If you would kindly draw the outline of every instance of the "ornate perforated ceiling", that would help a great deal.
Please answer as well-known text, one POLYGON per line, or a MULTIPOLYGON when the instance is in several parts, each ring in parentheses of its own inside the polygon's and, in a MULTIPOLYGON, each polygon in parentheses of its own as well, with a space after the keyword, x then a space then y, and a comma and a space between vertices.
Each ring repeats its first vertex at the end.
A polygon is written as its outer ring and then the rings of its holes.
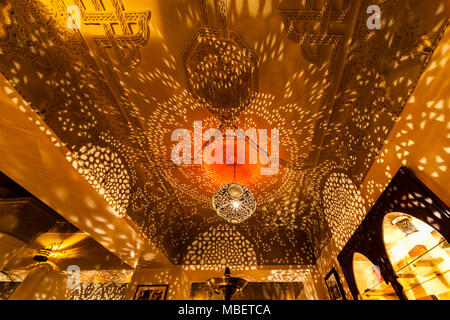
POLYGON ((419 77, 447 22, 448 10, 442 1, 287 0, 283 1, 230 0, 226 1, 138 0, 1 0, 0 69, 65 144, 68 150, 67 158, 111 204, 118 213, 130 221, 165 253, 173 263, 197 265, 313 264, 332 233, 340 230, 334 214, 341 204, 336 199, 352 196, 339 191, 342 184, 358 186, 379 150, 419 77), (276 129, 280 131, 280 168, 276 175, 261 176, 260 165, 174 165, 170 158, 173 145, 171 134, 175 129, 184 128, 194 133, 194 121, 201 121, 204 131, 211 128, 276 129), (231 182, 234 178, 251 190, 257 202, 256 213, 240 225, 230 225, 215 214, 211 204, 212 195, 221 186, 231 182), (368 4, 380 5, 383 25, 380 30, 369 30, 366 25, 368 4), (68 29, 66 8, 74 4, 81 9, 80 29, 68 29))

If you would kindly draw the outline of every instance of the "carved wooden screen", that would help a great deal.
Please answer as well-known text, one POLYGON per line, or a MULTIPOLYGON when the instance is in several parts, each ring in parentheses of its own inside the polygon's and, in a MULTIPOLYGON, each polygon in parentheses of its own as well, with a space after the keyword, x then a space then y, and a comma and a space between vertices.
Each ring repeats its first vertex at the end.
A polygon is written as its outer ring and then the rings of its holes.
POLYGON ((403 166, 397 173, 371 209, 361 224, 340 253, 338 259, 351 291, 355 299, 358 299, 359 293, 355 279, 355 275, 353 271, 353 257, 355 252, 362 254, 379 267, 379 270, 384 280, 392 285, 396 293, 400 299, 406 299, 402 287, 397 279, 398 278, 392 266, 385 248, 383 236, 383 220, 386 215, 393 212, 400 212, 418 219, 426 223, 441 233, 446 240, 450 240, 450 209, 408 169, 403 166))

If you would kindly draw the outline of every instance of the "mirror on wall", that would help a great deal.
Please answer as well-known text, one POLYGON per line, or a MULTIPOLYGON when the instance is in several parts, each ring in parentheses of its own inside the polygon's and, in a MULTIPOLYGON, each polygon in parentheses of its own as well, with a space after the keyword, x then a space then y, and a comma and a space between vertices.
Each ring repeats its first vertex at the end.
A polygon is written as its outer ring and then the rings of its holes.
POLYGON ((357 287, 359 292, 359 299, 364 300, 399 300, 392 286, 386 283, 380 271, 379 267, 373 264, 369 259, 359 252, 355 252, 353 258, 353 270, 357 287))
POLYGON ((429 300, 446 300, 450 299, 450 245, 439 232, 428 224, 416 218, 401 212, 392 212, 385 216, 383 222, 383 238, 387 254, 394 270, 402 287, 407 299, 412 300, 424 299, 429 300))

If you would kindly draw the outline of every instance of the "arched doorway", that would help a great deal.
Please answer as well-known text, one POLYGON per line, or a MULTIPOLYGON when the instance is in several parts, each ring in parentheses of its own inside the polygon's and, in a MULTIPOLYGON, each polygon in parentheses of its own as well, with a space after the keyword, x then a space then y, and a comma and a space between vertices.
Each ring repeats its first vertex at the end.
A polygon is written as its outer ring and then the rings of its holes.
POLYGON ((410 300, 446 300, 450 299, 450 246, 448 242, 438 231, 423 221, 402 212, 393 212, 386 215, 383 220, 383 238, 386 252, 395 273, 398 278, 398 282, 402 285, 405 296, 410 300))
POLYGON ((385 282, 381 274, 379 267, 375 265, 365 256, 359 252, 355 252, 353 256, 353 272, 359 294, 359 299, 364 300, 399 300, 392 286, 385 282))

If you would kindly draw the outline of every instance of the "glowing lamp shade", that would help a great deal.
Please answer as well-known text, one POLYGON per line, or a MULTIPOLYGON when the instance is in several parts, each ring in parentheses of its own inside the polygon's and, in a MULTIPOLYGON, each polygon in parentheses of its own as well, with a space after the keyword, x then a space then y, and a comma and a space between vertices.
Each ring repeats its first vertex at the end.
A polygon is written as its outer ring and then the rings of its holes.
POLYGON ((256 202, 253 195, 250 190, 243 186, 235 183, 231 183, 219 188, 214 195, 212 201, 213 207, 219 216, 231 223, 241 223, 252 215, 256 209, 256 202))

